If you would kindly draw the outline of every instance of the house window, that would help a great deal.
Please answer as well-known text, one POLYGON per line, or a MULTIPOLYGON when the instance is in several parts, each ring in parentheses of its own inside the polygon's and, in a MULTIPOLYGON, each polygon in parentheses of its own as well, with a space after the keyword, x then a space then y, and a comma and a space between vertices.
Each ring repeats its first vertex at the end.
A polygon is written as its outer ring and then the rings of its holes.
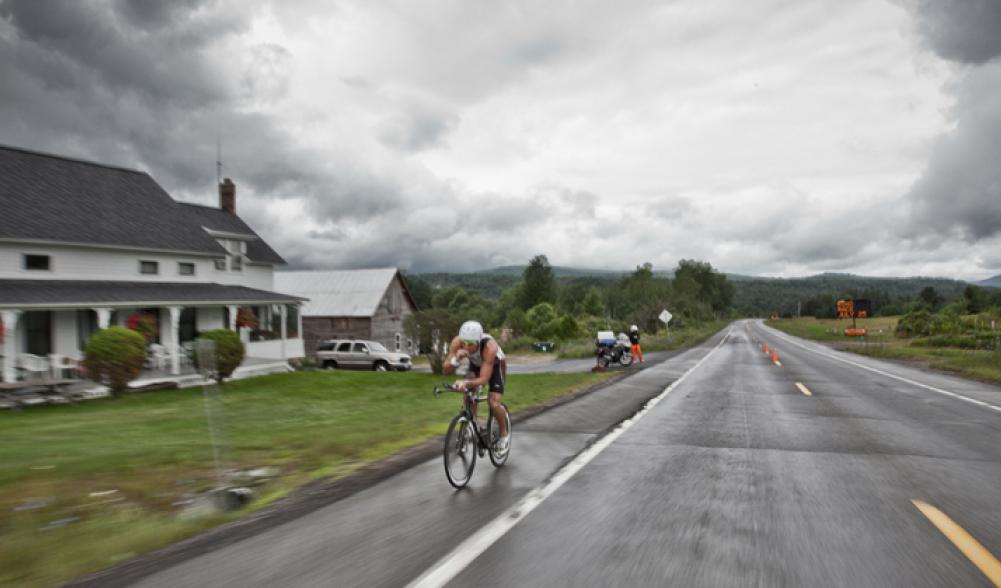
POLYGON ((38 270, 47 271, 51 269, 51 257, 47 255, 24 254, 23 258, 24 262, 24 269, 29 270, 38 270))
POLYGON ((395 336, 395 351, 399 352, 401 349, 402 337, 400 333, 396 333, 395 336))
POLYGON ((216 270, 225 271, 226 269, 226 258, 215 258, 214 261, 214 266, 216 270))
POLYGON ((190 262, 178 262, 178 271, 179 275, 185 275, 190 276, 195 275, 195 264, 190 262))
POLYGON ((242 271, 243 263, 243 257, 239 254, 235 254, 231 256, 231 269, 234 271, 242 271))
POLYGON ((159 265, 157 261, 140 260, 140 273, 143 274, 156 275, 159 271, 159 265))

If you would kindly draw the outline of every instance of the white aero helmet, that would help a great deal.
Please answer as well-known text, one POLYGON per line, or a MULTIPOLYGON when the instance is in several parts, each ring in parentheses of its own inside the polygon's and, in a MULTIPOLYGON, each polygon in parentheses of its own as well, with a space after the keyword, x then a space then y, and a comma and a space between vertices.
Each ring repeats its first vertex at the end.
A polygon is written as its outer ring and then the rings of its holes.
POLYGON ((467 342, 480 342, 483 335, 483 327, 479 322, 470 320, 462 324, 459 331, 459 335, 460 341, 467 342))
POLYGON ((633 325, 630 327, 630 331, 638 331, 638 329, 637 325, 633 325))

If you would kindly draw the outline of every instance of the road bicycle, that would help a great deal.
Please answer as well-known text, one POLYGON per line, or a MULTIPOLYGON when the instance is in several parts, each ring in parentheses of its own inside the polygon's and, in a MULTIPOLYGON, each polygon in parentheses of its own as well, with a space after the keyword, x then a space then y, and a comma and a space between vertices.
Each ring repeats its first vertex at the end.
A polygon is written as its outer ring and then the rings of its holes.
MULTIPOLYGON (((509 440, 508 446, 502 451, 496 449, 496 442, 500 435, 498 423, 491 410, 487 410, 488 414, 486 427, 482 428, 473 415, 472 407, 489 399, 486 394, 481 393, 482 387, 475 387, 465 390, 462 409, 451 421, 444 440, 443 455, 444 466, 447 479, 452 486, 461 489, 468 484, 474 469, 477 456, 482 457, 487 453, 495 467, 502 467, 508 459, 511 447, 510 442, 512 430, 509 411, 503 403, 509 440)), ((443 385, 434 387, 435 398, 444 392, 464 392, 451 385, 443 385)))

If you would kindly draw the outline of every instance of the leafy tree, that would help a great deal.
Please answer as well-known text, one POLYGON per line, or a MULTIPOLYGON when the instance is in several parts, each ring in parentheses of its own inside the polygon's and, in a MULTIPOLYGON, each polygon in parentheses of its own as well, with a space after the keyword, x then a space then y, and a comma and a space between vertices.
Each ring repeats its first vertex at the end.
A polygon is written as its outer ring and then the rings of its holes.
POLYGON ((600 291, 595 287, 591 287, 587 291, 580 305, 583 314, 591 316, 599 317, 604 314, 604 304, 601 297, 600 291))
POLYGON ((580 328, 574 317, 568 314, 564 314, 561 318, 557 319, 556 331, 556 335, 559 339, 566 340, 574 339, 580 335, 580 328))
POLYGON ((514 331, 516 336, 520 336, 526 334, 528 330, 528 321, 525 312, 516 306, 510 310, 507 314, 503 324, 514 331))
POLYGON ((534 328, 552 321, 558 317, 555 309, 552 304, 544 302, 532 307, 526 314, 526 318, 531 328, 534 328))
POLYGON ((88 341, 85 353, 84 365, 91 380, 109 385, 113 396, 118 396, 128 388, 128 382, 137 377, 141 373, 145 359, 146 349, 146 341, 141 333, 119 326, 114 326, 96 332, 88 341))
POLYGON ((433 374, 442 374, 443 360, 447 354, 448 347, 464 319, 459 315, 446 308, 432 308, 419 311, 407 317, 404 323, 404 329, 408 336, 418 343, 420 349, 428 356, 433 374))
POLYGON ((933 314, 925 307, 923 306, 908 313, 901 317, 897 324, 896 331, 897 335, 903 337, 927 336, 932 334, 933 322, 933 314))
POLYGON ((987 292, 982 288, 970 284, 964 291, 963 295, 966 305, 966 312, 977 314, 987 309, 989 305, 989 298, 987 292))
POLYGON ((418 310, 419 309, 426 309, 432 307, 433 290, 430 283, 423 279, 415 275, 402 276, 418 310))
POLYGON ((521 308, 527 310, 543 302, 556 303, 556 285, 552 269, 545 254, 534 256, 524 271, 523 276, 520 304, 521 308))
POLYGON ((943 297, 941 296, 933 286, 926 286, 921 291, 918 298, 933 312, 937 311, 941 306, 944 301, 943 297))

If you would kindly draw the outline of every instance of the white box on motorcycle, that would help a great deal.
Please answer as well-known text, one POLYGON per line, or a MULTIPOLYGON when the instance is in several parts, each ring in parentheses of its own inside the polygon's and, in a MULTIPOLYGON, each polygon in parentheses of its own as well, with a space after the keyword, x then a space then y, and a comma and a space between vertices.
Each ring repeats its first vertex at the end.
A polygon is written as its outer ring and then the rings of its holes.
POLYGON ((615 334, 611 331, 597 331, 596 344, 599 345, 613 345, 616 343, 616 339, 615 334))

